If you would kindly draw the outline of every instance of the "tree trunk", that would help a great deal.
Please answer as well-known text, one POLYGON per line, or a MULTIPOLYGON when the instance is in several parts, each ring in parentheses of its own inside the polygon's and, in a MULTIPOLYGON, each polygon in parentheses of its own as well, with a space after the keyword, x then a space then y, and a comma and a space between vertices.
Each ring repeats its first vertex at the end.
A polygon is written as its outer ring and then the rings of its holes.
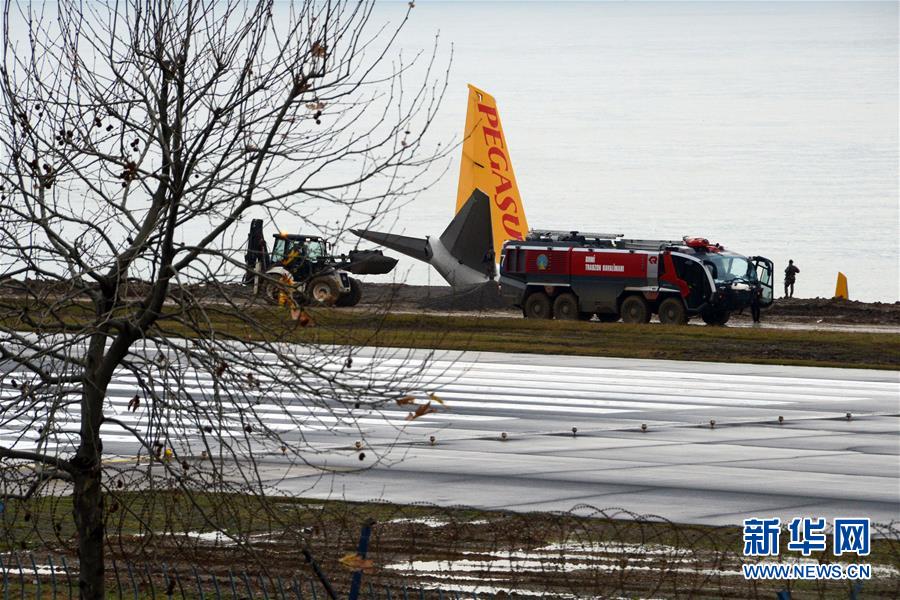
MULTIPOLYGON (((83 600, 101 600, 105 598, 104 577, 105 572, 104 557, 104 500, 102 488, 102 445, 100 434, 103 412, 103 402, 112 371, 112 365, 117 364, 117 360, 110 360, 110 355, 104 356, 105 336, 96 333, 91 340, 86 357, 87 367, 83 385, 81 402, 80 442, 72 462, 74 486, 73 501, 73 515, 78 537, 79 579, 79 597, 83 600)), ((120 359, 121 348, 114 359, 120 359)))
POLYGON ((73 513, 78 537, 79 575, 79 595, 81 599, 105 599, 104 578, 105 569, 104 562, 104 498, 102 493, 99 455, 93 465, 78 465, 78 470, 74 477, 73 513))

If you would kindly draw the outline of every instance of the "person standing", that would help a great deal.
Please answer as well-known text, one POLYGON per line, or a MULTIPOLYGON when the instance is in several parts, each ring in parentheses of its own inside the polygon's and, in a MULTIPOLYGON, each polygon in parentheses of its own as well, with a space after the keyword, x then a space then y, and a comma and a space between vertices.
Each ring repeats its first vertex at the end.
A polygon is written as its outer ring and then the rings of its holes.
POLYGON ((792 258, 784 271, 785 275, 784 283, 785 293, 785 297, 793 297, 796 275, 801 271, 793 263, 792 258))
POLYGON ((761 319, 761 300, 762 288, 756 288, 751 290, 751 304, 750 304, 752 320, 754 324, 759 324, 761 319))

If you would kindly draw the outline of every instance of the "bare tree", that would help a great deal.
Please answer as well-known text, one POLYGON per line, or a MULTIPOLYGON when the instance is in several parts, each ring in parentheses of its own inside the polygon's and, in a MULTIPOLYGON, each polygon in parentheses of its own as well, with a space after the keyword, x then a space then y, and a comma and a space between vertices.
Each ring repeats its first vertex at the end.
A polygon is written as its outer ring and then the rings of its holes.
POLYGON ((374 22, 372 2, 201 0, 127 0, 92 3, 63 0, 56 4, 5 2, 0 113, 2 204, 0 218, 0 376, 0 431, 0 470, 3 498, 28 498, 47 490, 71 489, 83 598, 104 598, 104 498, 124 482, 148 490, 162 482, 182 488, 266 493, 254 458, 273 452, 301 462, 314 450, 303 432, 355 426, 354 410, 399 400, 415 387, 416 365, 404 360, 381 363, 377 356, 353 362, 354 348, 287 345, 284 307, 261 308, 218 284, 239 266, 232 242, 240 220, 265 213, 323 227, 327 215, 339 214, 345 224, 364 220, 422 189, 422 177, 437 154, 421 141, 437 109, 446 79, 433 77, 434 53, 405 62, 391 50, 414 5, 393 25, 374 22), (138 460, 111 480, 105 455, 135 456, 138 460))

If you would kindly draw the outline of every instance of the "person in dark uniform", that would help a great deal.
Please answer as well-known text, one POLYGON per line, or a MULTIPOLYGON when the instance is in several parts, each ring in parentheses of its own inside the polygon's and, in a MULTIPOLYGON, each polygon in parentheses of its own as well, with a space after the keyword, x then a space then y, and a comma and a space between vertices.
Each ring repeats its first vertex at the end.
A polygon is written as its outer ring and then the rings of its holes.
POLYGON ((493 247, 491 245, 483 256, 482 261, 485 274, 489 279, 493 281, 496 275, 495 254, 493 247))
POLYGON ((793 264, 793 260, 789 260, 789 263, 784 272, 785 274, 784 284, 785 292, 785 297, 793 297, 796 275, 801 271, 793 264))
POLYGON ((751 314, 753 323, 756 324, 760 322, 761 306, 761 300, 762 288, 757 288, 752 291, 750 307, 751 309, 751 314))

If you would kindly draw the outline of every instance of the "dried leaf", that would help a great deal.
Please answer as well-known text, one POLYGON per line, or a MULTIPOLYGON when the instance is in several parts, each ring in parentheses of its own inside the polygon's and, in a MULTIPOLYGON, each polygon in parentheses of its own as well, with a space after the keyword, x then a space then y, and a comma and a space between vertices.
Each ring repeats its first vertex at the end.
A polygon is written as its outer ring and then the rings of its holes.
POLYGON ((402 398, 396 400, 397 406, 402 406, 416 403, 415 402, 415 397, 409 395, 402 398))
POLYGON ((406 420, 411 421, 430 413, 434 413, 438 410, 432 407, 430 401, 425 404, 418 406, 414 412, 407 415, 406 420))
POLYGON ((364 558, 356 553, 349 553, 338 560, 344 566, 354 570, 362 570, 368 572, 374 571, 374 564, 373 560, 364 558))
POLYGON ((327 48, 325 44, 319 41, 315 41, 311 47, 311 54, 316 57, 320 57, 321 58, 327 56, 327 48))
POLYGON ((296 321, 298 321, 299 325, 302 327, 314 326, 314 322, 310 316, 306 311, 295 308, 291 310, 291 318, 296 321))
POLYGON ((429 393, 429 398, 433 401, 438 403, 443 406, 445 405, 445 402, 439 397, 434 393, 429 393))

